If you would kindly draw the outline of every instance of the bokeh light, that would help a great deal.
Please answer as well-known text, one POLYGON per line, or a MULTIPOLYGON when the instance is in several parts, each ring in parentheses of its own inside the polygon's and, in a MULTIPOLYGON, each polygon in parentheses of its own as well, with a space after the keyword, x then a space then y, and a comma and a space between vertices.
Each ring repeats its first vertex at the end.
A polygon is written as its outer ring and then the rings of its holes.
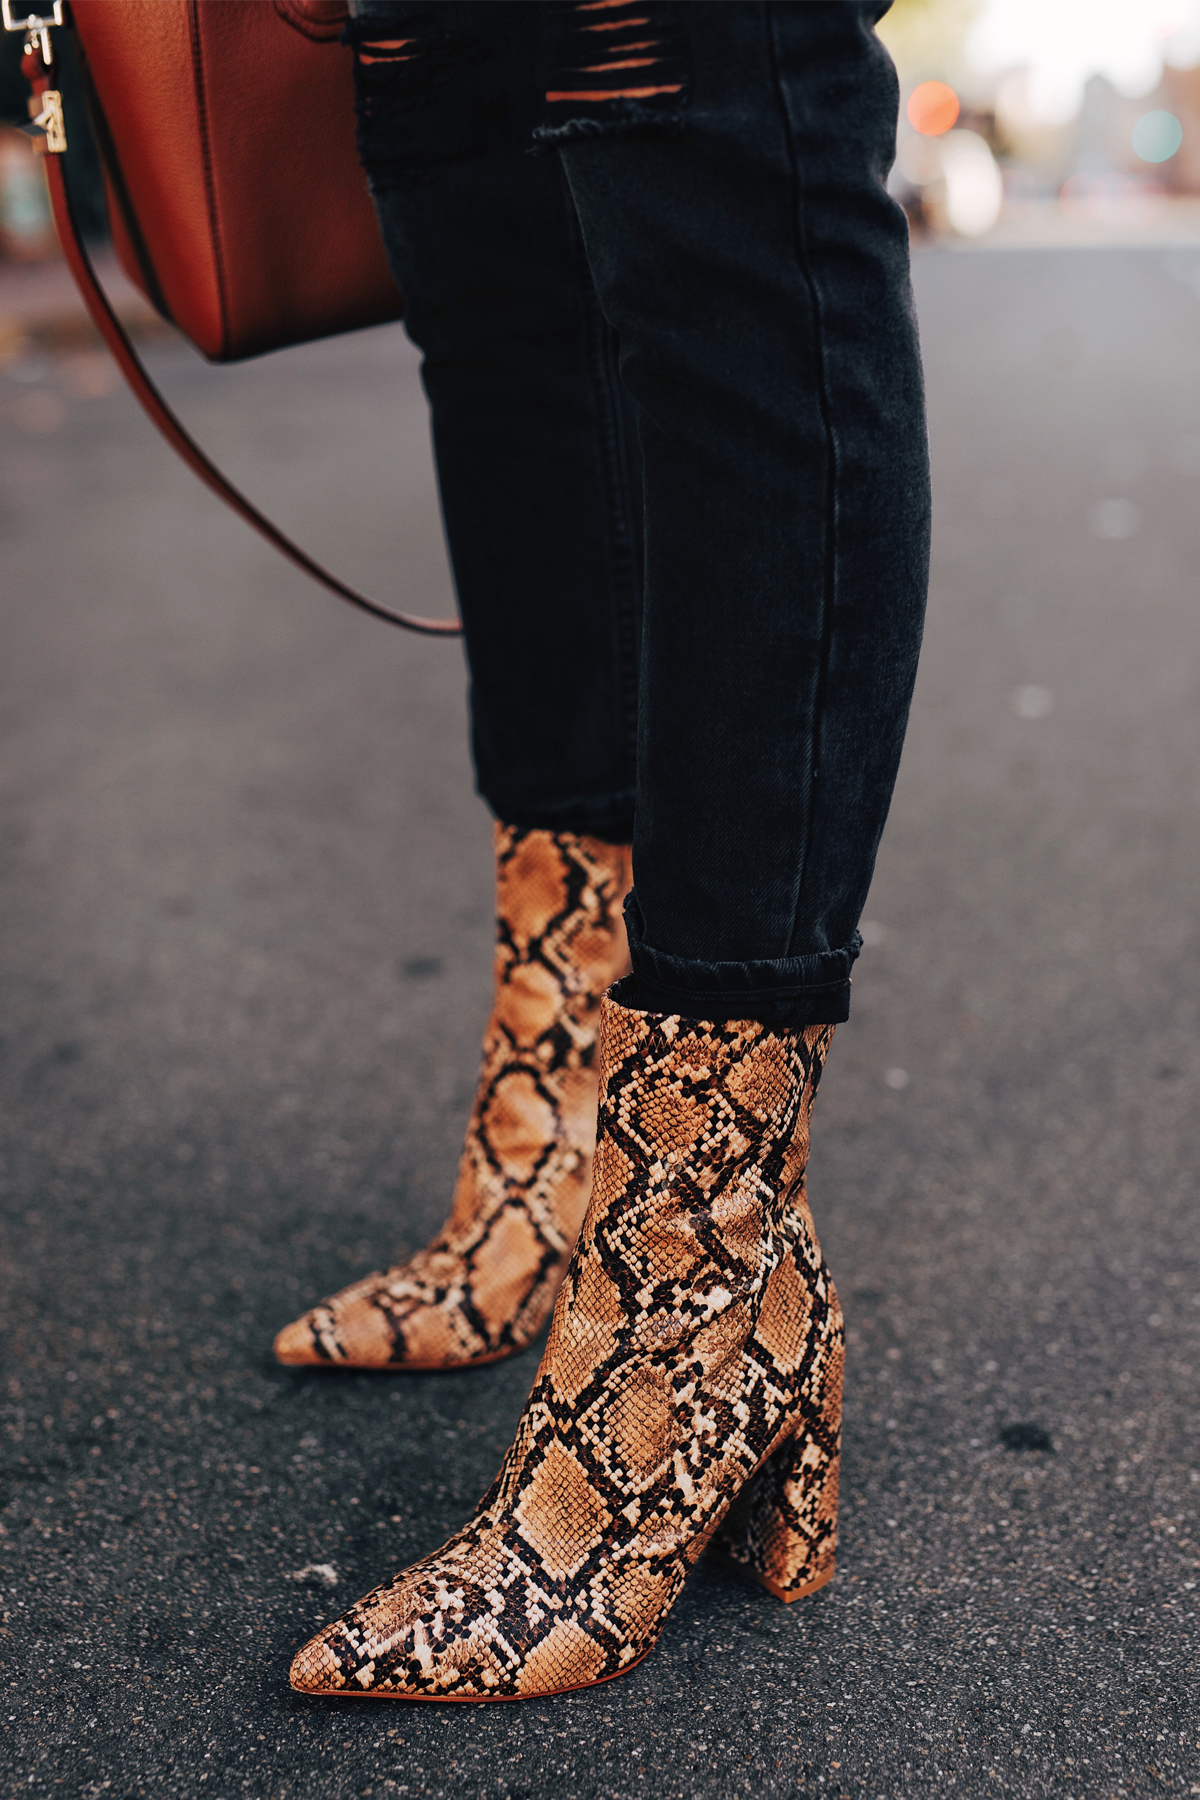
POLYGON ((1018 717, 1029 720, 1038 720, 1048 717, 1053 710, 1054 698, 1052 691, 1040 685, 1028 684, 1017 688, 1012 697, 1013 709, 1018 717))
POLYGON ((1161 163, 1173 156, 1181 146, 1183 133, 1181 123, 1172 113, 1162 110, 1154 110, 1141 115, 1132 131, 1132 147, 1140 159, 1149 163, 1161 163))
POLYGON ((915 88, 909 98, 906 111, 908 120, 916 131, 926 136, 939 136, 951 130, 957 120, 960 108, 958 97, 953 88, 942 81, 924 81, 915 88))
POLYGON ((948 223, 956 233, 968 237, 981 236, 995 225, 999 217, 1003 201, 1003 184, 1001 174, 985 140, 976 133, 963 130, 950 133, 944 141, 943 168, 945 187, 945 206, 948 223))

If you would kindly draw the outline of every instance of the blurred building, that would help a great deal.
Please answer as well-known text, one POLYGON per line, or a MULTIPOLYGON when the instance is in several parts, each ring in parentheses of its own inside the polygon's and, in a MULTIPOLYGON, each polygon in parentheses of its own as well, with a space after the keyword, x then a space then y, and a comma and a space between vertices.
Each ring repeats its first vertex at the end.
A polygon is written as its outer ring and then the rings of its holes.
POLYGON ((1070 14, 1006 8, 1006 0, 897 0, 878 28, 900 71, 901 101, 896 167, 889 187, 907 210, 916 235, 985 236, 994 222, 1009 227, 1037 219, 1038 242, 1052 242, 1055 217, 1065 224, 1196 231, 1200 214, 1188 215, 1174 202, 1200 193, 1200 3, 1186 19, 1145 0, 1115 0, 1104 10, 1073 5, 1070 14), (954 90, 959 102, 957 119, 942 131, 912 111, 913 99, 941 83, 954 90), (1169 58, 1199 66, 1175 67, 1169 58))
POLYGON ((1167 65, 1153 103, 1178 119, 1182 130, 1182 141, 1177 152, 1158 166, 1159 179, 1170 192, 1193 195, 1200 194, 1200 67, 1177 69, 1167 65))

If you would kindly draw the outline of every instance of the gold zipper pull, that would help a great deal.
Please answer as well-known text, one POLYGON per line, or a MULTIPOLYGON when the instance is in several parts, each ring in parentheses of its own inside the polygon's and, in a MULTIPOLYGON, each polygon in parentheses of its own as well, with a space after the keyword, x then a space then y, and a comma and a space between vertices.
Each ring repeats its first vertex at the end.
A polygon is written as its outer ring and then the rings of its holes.
POLYGON ((47 89, 29 100, 28 107, 31 117, 30 126, 20 128, 32 138, 35 154, 65 154, 67 145, 61 92, 54 89, 47 89))

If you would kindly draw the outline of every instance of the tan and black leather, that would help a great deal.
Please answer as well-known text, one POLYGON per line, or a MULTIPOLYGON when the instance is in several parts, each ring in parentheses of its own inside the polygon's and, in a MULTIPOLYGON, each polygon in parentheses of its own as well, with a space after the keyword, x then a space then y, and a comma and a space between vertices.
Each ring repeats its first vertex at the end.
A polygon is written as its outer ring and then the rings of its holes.
POLYGON ((621 902, 630 884, 630 852, 595 839, 498 825, 495 830, 497 930, 493 1004, 450 1217, 431 1246, 382 1273, 373 1273, 314 1308, 278 1335, 275 1354, 286 1364, 419 1370, 452 1368, 496 1360, 528 1346, 548 1318, 584 1215, 591 1185, 597 1090, 596 1045, 601 997, 629 966, 621 902))

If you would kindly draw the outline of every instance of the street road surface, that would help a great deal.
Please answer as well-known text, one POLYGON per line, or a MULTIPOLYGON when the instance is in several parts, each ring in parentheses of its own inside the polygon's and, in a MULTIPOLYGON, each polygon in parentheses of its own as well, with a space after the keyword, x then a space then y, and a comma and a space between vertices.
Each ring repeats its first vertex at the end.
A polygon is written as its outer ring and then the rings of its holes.
MULTIPOLYGON (((842 1545, 836 1583, 790 1610, 717 1568, 698 1569, 654 1654, 628 1678, 556 1701, 483 1708, 315 1703, 287 1689, 290 1654, 319 1624, 462 1523, 495 1473, 537 1365, 534 1354, 469 1375, 376 1378, 285 1372, 271 1362, 272 1333, 303 1306, 431 1234, 447 1207, 490 989, 489 823, 470 786, 460 648, 406 637, 344 610, 275 558, 175 463, 94 353, 19 360, 0 375, 0 552, 3 558, 2 1302, 0 1788, 27 1796, 335 1800, 353 1795, 556 1796, 1096 1796, 1200 1794, 1197 1601, 1200 1596, 1200 1106, 1200 250, 923 253, 916 264, 935 458, 936 542, 927 642, 904 764, 869 906, 851 1024, 839 1029, 814 1120, 811 1198, 850 1329, 842 1545)), ((152 358, 186 420, 260 502, 348 578, 423 613, 451 609, 415 356, 396 327, 221 371, 168 344, 152 358)))

